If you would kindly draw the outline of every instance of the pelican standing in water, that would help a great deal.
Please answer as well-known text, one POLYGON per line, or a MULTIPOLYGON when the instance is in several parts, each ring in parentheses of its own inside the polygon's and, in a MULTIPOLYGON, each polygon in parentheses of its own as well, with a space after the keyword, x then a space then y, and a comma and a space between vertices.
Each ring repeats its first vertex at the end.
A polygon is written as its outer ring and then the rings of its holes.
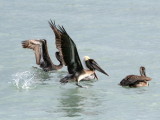
POLYGON ((141 66, 140 69, 140 76, 138 75, 129 75, 124 78, 120 83, 121 86, 138 87, 147 86, 149 86, 148 80, 149 81, 153 80, 152 79, 152 78, 146 76, 145 69, 145 67, 141 66))
MULTIPOLYGON (((45 39, 42 39, 38 40, 28 40, 22 41, 22 47, 25 48, 33 49, 35 53, 36 63, 38 65, 45 71, 57 70, 62 68, 63 66, 62 60, 61 56, 59 52, 55 52, 55 55, 58 61, 59 61, 59 65, 57 65, 53 64, 53 63, 50 57, 48 52, 47 41, 45 39)), ((59 31, 54 31, 55 35, 55 37, 56 41, 62 38, 59 37, 61 37, 59 31)))
POLYGON ((85 60, 86 67, 88 67, 88 69, 84 69, 80 60, 77 49, 75 44, 68 34, 67 33, 63 26, 58 26, 58 29, 56 26, 52 21, 49 21, 50 25, 54 32, 56 31, 60 31, 58 32, 61 37, 61 39, 56 39, 56 45, 59 51, 60 51, 60 55, 62 56, 62 60, 64 65, 67 66, 69 74, 65 77, 60 80, 61 83, 66 83, 71 80, 76 81, 76 85, 80 87, 85 87, 81 85, 79 85, 79 81, 86 78, 87 77, 89 77, 93 75, 98 79, 96 75, 95 70, 99 71, 108 76, 108 74, 92 59, 91 59, 87 56, 84 57, 84 62, 85 60))

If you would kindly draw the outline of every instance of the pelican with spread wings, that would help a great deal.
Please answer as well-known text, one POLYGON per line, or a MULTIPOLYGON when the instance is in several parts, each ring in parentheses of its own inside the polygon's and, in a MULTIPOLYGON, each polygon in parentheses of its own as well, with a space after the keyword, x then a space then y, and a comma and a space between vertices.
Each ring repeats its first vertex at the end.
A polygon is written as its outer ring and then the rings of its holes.
POLYGON ((71 80, 72 80, 76 81, 76 85, 80 87, 84 87, 83 86, 79 84, 79 80, 80 81, 85 78, 93 75, 98 79, 96 74, 95 71, 96 70, 108 76, 108 74, 99 66, 95 60, 91 59, 87 56, 84 57, 84 59, 86 66, 89 69, 84 69, 83 67, 75 44, 64 28, 63 26, 58 26, 58 29, 57 26, 56 27, 55 22, 49 21, 49 23, 53 31, 59 33, 59 35, 61 39, 56 39, 56 44, 58 51, 59 49, 60 54, 62 57, 62 61, 65 66, 67 66, 69 74, 65 77, 60 80, 61 83, 66 83, 71 80))
MULTIPOLYGON (((44 71, 48 71, 61 69, 63 66, 62 59, 60 53, 61 52, 55 52, 55 55, 58 61, 59 61, 59 65, 55 65, 52 61, 49 54, 47 44, 47 40, 43 39, 39 39, 39 40, 34 39, 32 40, 28 40, 22 41, 22 47, 24 48, 28 48, 34 50, 36 60, 36 64, 40 66, 44 71)), ((61 39, 60 32, 58 31, 54 31, 56 41, 59 41, 57 40, 61 39)))

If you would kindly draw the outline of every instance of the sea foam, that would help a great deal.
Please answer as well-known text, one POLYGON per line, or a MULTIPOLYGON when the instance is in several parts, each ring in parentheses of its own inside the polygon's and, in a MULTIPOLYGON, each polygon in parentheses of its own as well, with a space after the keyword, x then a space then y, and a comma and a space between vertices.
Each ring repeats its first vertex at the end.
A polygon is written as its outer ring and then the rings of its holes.
POLYGON ((34 87, 34 83, 35 83, 33 79, 35 78, 35 77, 34 73, 32 73, 28 71, 23 71, 25 72, 19 72, 15 74, 12 75, 13 79, 13 82, 15 86, 19 89, 28 89, 34 87))

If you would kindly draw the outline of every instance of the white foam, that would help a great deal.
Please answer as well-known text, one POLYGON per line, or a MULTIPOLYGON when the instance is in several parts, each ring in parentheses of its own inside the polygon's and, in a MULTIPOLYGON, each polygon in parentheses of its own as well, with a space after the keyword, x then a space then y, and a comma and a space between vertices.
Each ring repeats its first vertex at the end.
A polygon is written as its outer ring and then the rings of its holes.
POLYGON ((32 73, 28 71, 24 71, 26 72, 19 72, 11 76, 13 77, 13 81, 15 85, 18 89, 27 89, 31 88, 32 85, 32 88, 34 84, 34 80, 33 80, 35 75, 32 73))

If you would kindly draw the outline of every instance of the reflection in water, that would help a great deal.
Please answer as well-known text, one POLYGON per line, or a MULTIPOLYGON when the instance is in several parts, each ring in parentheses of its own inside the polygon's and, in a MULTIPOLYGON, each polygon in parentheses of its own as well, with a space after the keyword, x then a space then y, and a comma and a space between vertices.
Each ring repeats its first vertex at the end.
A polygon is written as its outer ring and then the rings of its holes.
POLYGON ((98 115, 99 113, 99 111, 97 111, 100 106, 101 108, 101 105, 102 101, 97 96, 97 92, 92 89, 93 90, 78 88, 79 87, 75 88, 66 89, 61 93, 60 102, 59 100, 60 104, 58 107, 59 111, 63 112, 63 114, 64 112, 66 117, 73 117, 85 115, 90 116, 98 115), (96 108, 98 109, 95 109, 96 108))
MULTIPOLYGON (((123 86, 123 88, 127 89, 129 92, 129 90, 134 92, 135 93, 139 94, 143 94, 147 92, 147 87, 133 87, 123 86)), ((127 92, 127 94, 131 94, 129 93, 127 92)))
POLYGON ((138 94, 145 94, 147 91, 146 87, 141 87, 143 88, 137 88, 135 92, 138 94))
POLYGON ((67 114, 68 117, 79 116, 81 115, 79 115, 83 110, 84 112, 83 107, 84 103, 83 100, 84 102, 86 98, 81 96, 77 93, 79 93, 79 88, 71 88, 73 89, 69 89, 62 93, 62 97, 60 101, 61 104, 60 107, 62 110, 63 111, 67 114))
MULTIPOLYGON (((60 74, 57 74, 57 77, 60 82, 60 79, 64 78, 68 73, 67 71, 60 71, 60 74)), ((58 72, 59 72, 59 71, 58 70, 58 72)))
POLYGON ((52 71, 50 72, 51 71, 47 72, 46 72, 41 69, 34 67, 33 67, 31 71, 31 73, 32 71, 35 76, 35 79, 38 81, 45 81, 50 79, 51 78, 50 73, 51 75, 52 71))

